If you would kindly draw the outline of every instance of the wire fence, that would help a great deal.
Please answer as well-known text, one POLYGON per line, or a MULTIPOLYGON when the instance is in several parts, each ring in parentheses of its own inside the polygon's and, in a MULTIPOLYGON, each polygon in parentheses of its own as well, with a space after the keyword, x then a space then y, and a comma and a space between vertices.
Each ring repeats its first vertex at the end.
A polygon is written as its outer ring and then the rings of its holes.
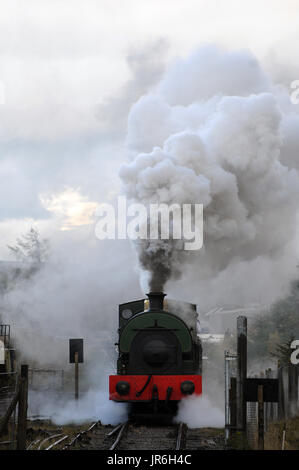
POLYGON ((55 391, 59 391, 63 390, 64 386, 64 369, 51 369, 33 368, 29 370, 29 388, 33 390, 41 390, 45 391, 48 390, 55 391))
MULTIPOLYGON (((298 381, 299 375, 299 367, 291 364, 282 365, 278 363, 277 370, 268 369, 251 378, 278 378, 278 402, 264 402, 263 407, 263 413, 264 431, 268 432, 271 422, 284 421, 298 413, 299 409, 298 381)), ((236 421, 236 377, 237 355, 225 351, 225 430, 226 442, 233 431, 237 431, 236 421)), ((251 449, 258 449, 258 402, 246 402, 246 435, 248 444, 251 449)))

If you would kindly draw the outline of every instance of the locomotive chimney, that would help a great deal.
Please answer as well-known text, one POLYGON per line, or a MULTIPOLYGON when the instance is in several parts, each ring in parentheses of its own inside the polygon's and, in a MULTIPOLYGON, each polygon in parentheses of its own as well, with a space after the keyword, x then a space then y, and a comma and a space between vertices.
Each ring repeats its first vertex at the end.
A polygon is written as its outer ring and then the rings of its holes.
POLYGON ((151 292, 147 294, 149 301, 149 311, 162 310, 163 310, 163 300, 166 295, 162 292, 151 292))

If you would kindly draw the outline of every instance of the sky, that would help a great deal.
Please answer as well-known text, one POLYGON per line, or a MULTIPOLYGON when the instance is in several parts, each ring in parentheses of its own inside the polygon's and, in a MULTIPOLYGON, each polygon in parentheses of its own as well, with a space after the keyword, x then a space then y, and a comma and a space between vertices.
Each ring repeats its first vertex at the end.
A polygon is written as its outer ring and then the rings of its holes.
POLYGON ((33 224, 46 236, 55 237, 59 231, 74 232, 93 223, 92 210, 97 204, 112 199, 119 190, 118 168, 127 159, 125 145, 127 118, 131 106, 160 80, 168 65, 178 57, 184 57, 201 45, 212 43, 229 50, 249 49, 273 78, 288 87, 292 81, 299 78, 298 56, 299 36, 299 2, 276 0, 243 1, 189 0, 80 0, 0 0, 0 83, 4 91, 4 99, 0 109, 0 259, 9 258, 7 243, 11 243, 33 224))

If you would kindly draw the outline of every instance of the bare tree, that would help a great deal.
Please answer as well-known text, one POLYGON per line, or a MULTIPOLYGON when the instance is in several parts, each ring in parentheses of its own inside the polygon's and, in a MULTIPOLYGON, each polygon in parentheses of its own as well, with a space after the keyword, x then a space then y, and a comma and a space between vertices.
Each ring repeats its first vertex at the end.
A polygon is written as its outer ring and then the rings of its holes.
POLYGON ((290 363, 290 360, 292 352, 291 344, 295 338, 295 336, 291 334, 290 338, 283 341, 279 344, 277 344, 275 349, 271 354, 272 357, 279 359, 280 363, 286 365, 290 363))
POLYGON ((38 230, 32 227, 31 228, 28 233, 18 238, 17 238, 15 247, 8 245, 8 248, 18 261, 29 262, 35 265, 39 265, 44 262, 48 258, 49 250, 49 241, 46 239, 41 239, 38 230))

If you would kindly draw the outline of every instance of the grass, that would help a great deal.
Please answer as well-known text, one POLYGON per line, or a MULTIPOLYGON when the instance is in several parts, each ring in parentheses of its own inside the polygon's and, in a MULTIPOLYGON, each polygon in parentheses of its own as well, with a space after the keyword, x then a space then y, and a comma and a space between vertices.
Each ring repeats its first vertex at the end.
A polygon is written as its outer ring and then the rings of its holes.
POLYGON ((238 431, 236 431, 232 433, 227 443, 227 449, 236 450, 250 450, 246 436, 242 432, 238 431))
POLYGON ((265 437, 264 446, 265 450, 282 450, 283 431, 285 428, 285 450, 299 450, 299 416, 294 416, 296 417, 291 418, 284 422, 285 421, 274 422, 270 423, 267 432, 265 433, 265 437))
MULTIPOLYGON (((53 423, 49 420, 39 420, 31 421, 27 420, 27 446, 33 441, 39 439, 41 440, 51 435, 60 433, 65 434, 74 437, 81 431, 88 428, 91 423, 89 422, 79 425, 70 425, 58 426, 53 423)), ((0 442, 10 441, 12 435, 11 428, 11 424, 9 424, 9 433, 3 434, 0 438, 0 442)), ((11 448, 9 444, 0 444, 0 450, 7 450, 11 448)), ((16 425, 15 436, 15 440, 16 438, 17 426, 16 425)), ((53 442, 51 441, 46 445, 49 445, 53 442)), ((65 443, 60 444, 63 446, 65 443)))

